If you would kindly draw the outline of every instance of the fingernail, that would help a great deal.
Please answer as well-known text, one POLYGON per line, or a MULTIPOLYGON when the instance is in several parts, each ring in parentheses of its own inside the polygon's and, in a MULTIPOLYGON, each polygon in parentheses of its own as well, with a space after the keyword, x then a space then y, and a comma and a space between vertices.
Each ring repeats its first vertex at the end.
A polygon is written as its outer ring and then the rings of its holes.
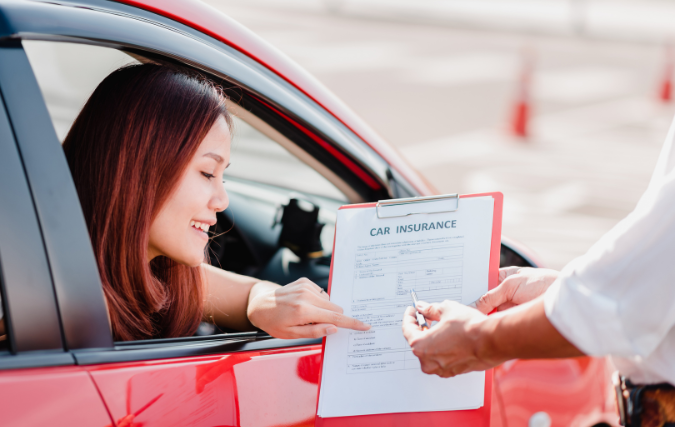
POLYGON ((334 334, 338 332, 338 329, 335 327, 329 327, 325 330, 326 336, 334 334))

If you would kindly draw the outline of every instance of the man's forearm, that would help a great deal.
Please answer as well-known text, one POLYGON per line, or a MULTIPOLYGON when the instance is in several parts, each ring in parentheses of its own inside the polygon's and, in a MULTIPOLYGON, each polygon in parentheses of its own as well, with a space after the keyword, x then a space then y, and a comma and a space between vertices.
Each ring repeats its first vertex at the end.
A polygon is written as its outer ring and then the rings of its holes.
POLYGON ((478 325, 475 332, 476 354, 482 360, 497 364, 512 359, 561 358, 581 356, 585 355, 562 336, 549 321, 545 313, 543 297, 540 297, 530 302, 492 315, 478 325))

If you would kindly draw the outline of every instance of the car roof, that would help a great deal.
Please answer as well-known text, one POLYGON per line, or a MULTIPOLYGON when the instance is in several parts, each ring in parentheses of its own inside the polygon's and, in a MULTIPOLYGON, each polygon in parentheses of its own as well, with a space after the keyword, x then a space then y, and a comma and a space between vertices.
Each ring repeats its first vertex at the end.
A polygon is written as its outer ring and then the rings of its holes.
POLYGON ((115 0, 115 1, 152 12, 181 23, 216 39, 245 54, 263 65, 287 81, 324 108, 349 128, 369 145, 400 173, 424 196, 436 193, 432 186, 411 167, 390 144, 385 141, 336 96, 309 73, 280 51, 247 28, 222 12, 198 0, 115 0))

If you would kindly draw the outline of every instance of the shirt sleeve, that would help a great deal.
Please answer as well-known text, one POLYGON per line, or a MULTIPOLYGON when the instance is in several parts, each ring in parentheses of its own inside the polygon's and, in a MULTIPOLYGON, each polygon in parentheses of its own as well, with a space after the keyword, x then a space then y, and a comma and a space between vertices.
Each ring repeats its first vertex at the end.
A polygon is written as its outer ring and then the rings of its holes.
POLYGON ((654 351, 675 324, 675 153, 673 147, 675 128, 674 122, 658 161, 656 169, 648 188, 632 213, 601 238, 588 252, 565 267, 558 279, 545 293, 545 308, 547 317, 560 333, 587 355, 609 355, 625 357, 639 356, 646 357, 654 351))

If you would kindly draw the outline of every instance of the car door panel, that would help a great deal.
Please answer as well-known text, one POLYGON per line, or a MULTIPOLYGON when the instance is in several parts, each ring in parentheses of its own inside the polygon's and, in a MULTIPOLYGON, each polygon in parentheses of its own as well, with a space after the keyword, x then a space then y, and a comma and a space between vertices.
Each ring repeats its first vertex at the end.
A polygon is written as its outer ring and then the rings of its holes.
POLYGON ((253 426, 260 427, 313 425, 317 394, 318 375, 320 364, 321 345, 313 345, 284 349, 243 352, 230 354, 92 366, 87 368, 95 382, 113 418, 121 425, 125 420, 141 424, 145 427, 162 426, 253 426))
POLYGON ((270 427, 275 426, 313 426, 318 396, 318 376, 322 360, 321 347, 317 346, 312 349, 305 348, 290 352, 271 352, 252 359, 249 363, 239 366, 235 369, 239 385, 240 418, 242 426, 270 427))
POLYGON ((99 427, 111 425, 111 419, 88 373, 77 366, 3 371, 0 375, 0 424, 4 427, 84 426, 99 427))
POLYGON ((604 358, 580 357, 576 358, 553 360, 511 360, 495 369, 495 385, 499 392, 503 410, 509 426, 527 425, 533 414, 544 411, 550 417, 552 427, 574 426, 587 427, 602 423, 616 423, 616 412, 613 402, 613 392, 609 378, 611 372, 604 358))

